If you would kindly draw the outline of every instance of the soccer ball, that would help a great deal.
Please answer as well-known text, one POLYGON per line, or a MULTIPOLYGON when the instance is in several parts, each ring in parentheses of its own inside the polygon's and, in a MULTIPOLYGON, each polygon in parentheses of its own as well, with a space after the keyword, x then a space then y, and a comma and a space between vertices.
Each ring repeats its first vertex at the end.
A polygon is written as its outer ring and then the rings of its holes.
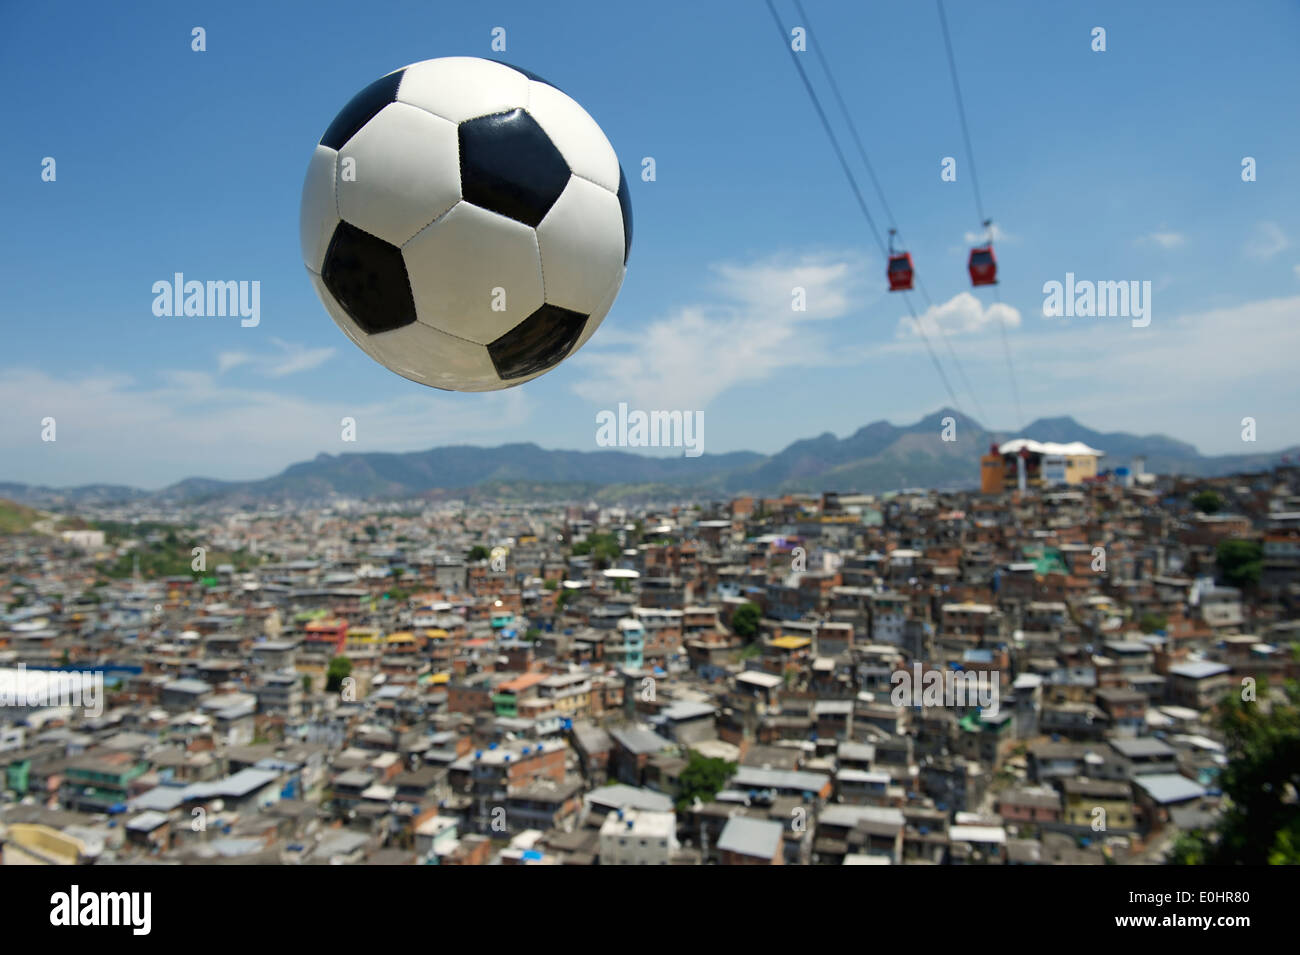
POLYGON ((518 385, 544 374, 586 343, 607 314, 623 282, 632 232, 629 191, 615 151, 595 121, 570 97, 534 74, 492 60, 450 56, 416 63, 380 78, 358 93, 331 122, 311 157, 303 189, 300 224, 303 257, 316 293, 335 322, 364 353, 405 378, 443 390, 490 391, 518 385))

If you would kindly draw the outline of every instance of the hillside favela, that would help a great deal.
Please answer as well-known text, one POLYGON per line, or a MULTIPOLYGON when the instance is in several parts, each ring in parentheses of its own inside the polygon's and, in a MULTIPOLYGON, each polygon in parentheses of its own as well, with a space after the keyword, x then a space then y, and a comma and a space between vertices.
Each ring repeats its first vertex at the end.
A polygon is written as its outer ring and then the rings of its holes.
POLYGON ((653 472, 642 486, 502 481, 394 492, 417 465, 389 463, 384 493, 344 493, 329 474, 364 475, 368 456, 321 457, 261 486, 194 482, 156 494, 102 486, 63 490, 6 484, 0 508, 0 754, 0 846, 5 864, 818 865, 1080 865, 1296 861, 1294 845, 1260 828, 1297 794, 1249 784, 1272 720, 1295 719, 1283 682, 1300 674, 1300 467, 1282 454, 1230 461, 1198 457, 1186 446, 1046 422, 1019 435, 977 434, 943 445, 938 417, 911 432, 879 423, 842 442, 826 435, 770 458, 723 456, 712 490, 660 482, 690 459, 515 449, 505 455, 573 455, 653 472), (835 448, 874 441, 899 453, 846 472, 835 448), (793 476, 837 490, 740 491, 793 476), (939 460, 903 453, 923 430, 948 457, 939 460))

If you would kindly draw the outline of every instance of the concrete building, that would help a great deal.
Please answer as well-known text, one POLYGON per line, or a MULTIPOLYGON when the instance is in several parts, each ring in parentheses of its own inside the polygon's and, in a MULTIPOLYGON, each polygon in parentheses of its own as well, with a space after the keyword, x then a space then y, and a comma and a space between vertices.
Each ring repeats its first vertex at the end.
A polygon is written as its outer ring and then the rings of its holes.
POLYGON ((607 814, 600 829, 599 851, 601 865, 669 865, 677 849, 675 813, 633 809, 620 809, 607 814))

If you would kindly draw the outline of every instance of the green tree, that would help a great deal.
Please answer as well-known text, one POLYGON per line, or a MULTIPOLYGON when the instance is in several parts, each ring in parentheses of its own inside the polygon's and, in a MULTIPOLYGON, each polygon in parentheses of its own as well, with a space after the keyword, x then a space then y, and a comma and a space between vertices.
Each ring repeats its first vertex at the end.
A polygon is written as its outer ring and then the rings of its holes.
POLYGON ((1293 821, 1287 828, 1279 831, 1268 859, 1270 865, 1293 865, 1300 864, 1300 825, 1293 821))
POLYGON ((1300 684, 1290 680, 1284 685, 1283 700, 1270 699, 1267 686, 1262 680, 1257 689, 1258 700, 1242 700, 1237 693, 1225 697, 1214 721, 1225 738, 1229 759, 1219 778, 1227 807, 1213 830, 1184 833, 1175 844, 1170 861, 1175 864, 1251 865, 1300 863, 1300 736, 1300 684))
POLYGON ((1164 630, 1167 626, 1167 616, 1160 614, 1148 612, 1142 614, 1139 620, 1139 627, 1143 633, 1149 634, 1159 630, 1164 630))
POLYGON ((704 802, 711 802, 727 781, 736 772, 736 764, 719 758, 707 758, 692 750, 688 757, 688 763, 679 776, 679 792, 676 806, 679 811, 685 811, 692 805, 697 797, 704 802))
POLYGON ((343 680, 351 675, 352 669, 351 661, 346 656, 336 656, 330 660, 327 670, 326 693, 338 692, 342 685, 343 680))
POLYGON ((465 559, 470 562, 475 562, 488 559, 490 555, 489 550, 481 545, 474 545, 468 552, 465 559))
POLYGON ((1223 508, 1223 499, 1215 490, 1205 489, 1193 496, 1191 500, 1192 505, 1199 511, 1206 514, 1214 514, 1223 508))
POLYGON ((1258 585, 1262 569, 1262 544, 1258 541, 1235 538, 1221 541, 1216 552, 1216 561, 1222 580, 1230 586, 1248 588, 1258 585))
POLYGON ((746 602, 736 609, 732 618, 732 630, 746 641, 750 640, 758 633, 761 611, 757 605, 751 602, 746 602))
POLYGON ((583 541, 573 546, 572 553, 576 556, 591 555, 593 564, 596 569, 605 569, 613 565, 620 555, 622 550, 618 542, 617 536, 612 533, 592 533, 583 541))

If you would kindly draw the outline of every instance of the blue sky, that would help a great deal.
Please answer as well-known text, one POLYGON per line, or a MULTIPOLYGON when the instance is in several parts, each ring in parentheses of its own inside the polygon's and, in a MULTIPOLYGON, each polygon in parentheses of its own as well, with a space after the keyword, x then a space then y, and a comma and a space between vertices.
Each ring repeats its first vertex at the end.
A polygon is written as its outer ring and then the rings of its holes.
MULTIPOLYGON (((706 451, 773 450, 824 430, 843 435, 877 418, 906 423, 950 403, 898 297, 884 292, 884 266, 763 3, 321 3, 63 4, 11 8, 0 43, 0 75, 10 93, 1 161, 7 227, 0 236, 4 337, 0 357, 0 479, 60 485, 108 481, 155 488, 186 476, 259 478, 317 453, 532 441, 546 447, 595 449, 595 414, 626 400, 633 408, 704 410, 706 451), (604 128, 629 175, 636 228, 627 281, 604 326, 581 352, 530 385, 487 395, 447 395, 404 380, 375 364, 340 335, 317 300, 299 261, 297 226, 301 183, 311 149, 341 104, 371 79, 410 62, 445 55, 497 56, 546 76, 580 102, 604 128), (180 271, 192 278, 260 280, 262 319, 255 329, 226 318, 155 318, 151 285, 180 271), (340 441, 341 416, 357 418, 357 442, 340 441), (507 28, 507 53, 491 53, 492 27, 507 28), (807 288, 808 311, 790 310, 792 286, 807 288), (190 51, 191 27, 206 28, 207 52, 190 51), (44 416, 57 418, 57 442, 39 440, 44 416), (639 179, 643 156, 656 158, 657 181, 639 179), (44 156, 56 158, 57 181, 40 181, 44 156)), ((1071 413, 1090 428, 1167 433, 1215 454, 1300 444, 1295 358, 1300 351, 1300 58, 1300 6, 1281 0, 1239 6, 1204 2, 1057 4, 947 0, 986 209, 1000 227, 1001 296, 1026 419, 1071 413), (1122 319, 1044 319, 1042 285, 1070 272, 1081 279, 1151 281, 1152 322, 1141 330, 1122 319), (1242 445, 1241 418, 1257 419, 1258 444, 1242 445), (1094 26, 1107 29, 1107 52, 1090 50, 1094 26), (1241 182, 1244 156, 1257 159, 1257 182, 1241 182)), ((963 264, 978 224, 934 3, 805 2, 934 305, 926 327, 942 323, 977 395, 981 417, 936 339, 963 411, 1010 430, 1018 422, 988 289, 970 293, 963 264), (942 157, 958 158, 958 183, 940 181, 942 157)), ((847 143, 812 51, 803 61, 847 143)), ((788 26, 799 20, 790 0, 777 0, 788 26)), ((859 169, 873 214, 884 217, 859 169)))

